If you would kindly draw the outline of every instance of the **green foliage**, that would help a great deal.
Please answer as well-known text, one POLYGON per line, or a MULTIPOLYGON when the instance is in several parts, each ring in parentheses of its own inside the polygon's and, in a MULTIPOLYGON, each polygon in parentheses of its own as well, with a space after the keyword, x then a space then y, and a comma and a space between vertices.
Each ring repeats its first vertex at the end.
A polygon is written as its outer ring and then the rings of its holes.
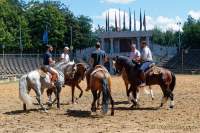
POLYGON ((153 42, 161 45, 168 46, 173 46, 177 44, 177 38, 176 34, 178 33, 168 30, 166 32, 162 32, 160 29, 156 28, 153 30, 153 42))
POLYGON ((35 52, 39 50, 42 51, 43 46, 42 41, 43 34, 47 27, 48 31, 49 43, 53 45, 58 50, 63 49, 64 45, 71 45, 71 28, 72 26, 73 39, 72 43, 73 47, 79 49, 89 47, 91 46, 94 39, 96 39, 91 30, 92 28, 92 21, 89 17, 81 15, 77 17, 63 4, 59 1, 45 1, 41 3, 38 1, 32 1, 26 4, 22 1, 16 0, 0 0, 0 45, 4 44, 6 46, 6 50, 10 52, 20 52, 19 44, 20 40, 19 38, 20 34, 20 26, 21 28, 23 50, 28 52, 30 50, 35 52))
POLYGON ((198 20, 194 20, 190 15, 187 20, 188 21, 184 23, 183 30, 184 31, 183 34, 183 42, 182 42, 185 47, 200 48, 200 19, 198 20))
MULTIPOLYGON (((187 47, 196 48, 200 48, 200 19, 198 20, 196 20, 190 16, 188 16, 188 18, 186 22, 184 24, 183 28, 183 32, 180 33, 181 47, 185 48, 187 47)), ((153 42, 158 44, 167 46, 174 45, 178 46, 178 44, 179 32, 175 32, 171 31, 162 32, 160 29, 156 28, 153 31, 153 42)))

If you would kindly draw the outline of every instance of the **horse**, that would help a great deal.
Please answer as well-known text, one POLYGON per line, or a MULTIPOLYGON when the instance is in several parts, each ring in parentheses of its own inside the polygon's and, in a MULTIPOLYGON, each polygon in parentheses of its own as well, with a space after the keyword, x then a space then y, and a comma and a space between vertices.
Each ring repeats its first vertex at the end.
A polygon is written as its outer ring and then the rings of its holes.
MULTIPOLYGON (((69 71, 66 67, 65 71, 65 75, 64 73, 65 79, 65 80, 64 84, 70 86, 71 86, 72 92, 72 103, 74 103, 74 95, 75 87, 76 87, 81 91, 79 95, 79 98, 81 98, 83 94, 83 91, 79 84, 80 84, 81 81, 84 80, 85 76, 86 69, 86 65, 83 63, 76 63, 78 64, 74 64, 76 69, 77 70, 73 72, 73 75, 75 76, 71 76, 67 73, 69 73, 69 71)), ((53 92, 55 93, 55 91, 54 91, 55 89, 48 89, 47 92, 48 97, 50 98, 53 92)), ((77 98, 76 100, 78 100, 77 98)), ((55 103, 55 100, 54 101, 55 103)))
MULTIPOLYGON (((130 98, 128 96, 129 96, 128 91, 129 87, 128 89, 130 83, 129 83, 127 75, 125 69, 124 70, 123 68, 122 73, 121 75, 124 82, 126 88, 126 92, 128 99, 130 102, 130 98)), ((150 92, 148 92, 145 88, 144 90, 146 94, 150 94, 152 100, 154 100, 154 98, 153 91, 151 86, 149 86, 149 88, 150 92)))
POLYGON ((90 81, 89 83, 91 91, 93 96, 93 100, 91 110, 92 112, 96 112, 96 101, 99 100, 100 97, 101 96, 96 93, 102 94, 100 93, 103 92, 102 102, 103 106, 103 113, 107 113, 108 109, 109 99, 111 103, 111 114, 113 117, 114 113, 114 103, 113 99, 111 95, 111 76, 107 70, 103 66, 99 65, 96 65, 93 71, 90 75, 90 81))
POLYGON ((74 61, 68 62, 58 61, 60 62, 58 62, 53 66, 55 70, 56 70, 58 74, 58 78, 56 82, 55 81, 55 86, 51 87, 47 89, 48 102, 48 106, 51 107, 57 100, 57 108, 60 108, 60 93, 62 89, 63 86, 64 88, 65 76, 66 75, 67 75, 72 78, 74 77, 76 70, 76 66, 74 61), (53 91, 55 95, 55 99, 52 101, 51 95, 53 91), (49 93, 50 91, 50 95, 49 93))
POLYGON ((19 97, 23 103, 23 110, 26 111, 27 109, 26 104, 28 105, 32 105, 32 99, 29 95, 30 90, 33 89, 35 91, 36 95, 36 99, 43 110, 46 112, 46 108, 44 106, 42 102, 42 95, 45 88, 49 88, 52 87, 51 81, 49 75, 43 72, 41 71, 43 70, 36 70, 29 72, 29 73, 22 76, 19 81, 19 97))
MULTIPOLYGON (((146 71, 146 85, 150 86, 151 85, 160 85, 161 89, 162 89, 163 95, 162 100, 160 106, 161 108, 167 101, 169 97, 170 99, 170 106, 168 107, 173 108, 174 106, 174 96, 173 91, 175 87, 176 83, 176 78, 173 72, 161 67, 159 67, 155 66, 146 71)), ((122 74, 122 70, 125 69, 128 79, 128 80, 131 85, 128 91, 128 96, 132 90, 134 99, 132 100, 133 104, 133 106, 132 107, 140 105, 138 104, 138 100, 139 84, 138 85, 139 77, 139 71, 137 67, 138 67, 136 63, 134 63, 126 57, 124 56, 115 56, 117 57, 113 58, 113 62, 117 72, 122 74)))

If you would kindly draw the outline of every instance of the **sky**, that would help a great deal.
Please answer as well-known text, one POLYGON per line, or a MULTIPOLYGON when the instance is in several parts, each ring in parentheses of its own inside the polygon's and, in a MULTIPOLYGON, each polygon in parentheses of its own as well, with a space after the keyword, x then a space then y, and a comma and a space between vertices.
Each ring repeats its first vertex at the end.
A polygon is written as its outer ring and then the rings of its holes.
MULTIPOLYGON (((93 28, 96 28, 98 24, 101 26, 105 26, 105 20, 106 12, 108 12, 109 10, 110 16, 111 25, 114 25, 115 11, 118 15, 119 14, 119 8, 120 10, 121 18, 121 22, 122 24, 124 10, 125 11, 126 21, 126 25, 128 28, 129 19, 128 14, 130 8, 132 15, 135 10, 136 16, 136 25, 138 30, 139 28, 139 22, 140 8, 143 16, 145 10, 146 17, 147 29, 152 29, 155 27, 157 27, 164 31, 168 29, 172 29, 176 31, 179 30, 179 25, 178 27, 177 22, 181 22, 181 26, 186 20, 188 15, 191 15, 193 18, 198 19, 200 18, 200 0, 59 0, 63 3, 69 7, 69 8, 76 16, 83 15, 91 17, 93 21, 93 28)), ((117 15, 117 19, 120 17, 117 15)), ((133 15, 132 17, 133 20, 133 15)))

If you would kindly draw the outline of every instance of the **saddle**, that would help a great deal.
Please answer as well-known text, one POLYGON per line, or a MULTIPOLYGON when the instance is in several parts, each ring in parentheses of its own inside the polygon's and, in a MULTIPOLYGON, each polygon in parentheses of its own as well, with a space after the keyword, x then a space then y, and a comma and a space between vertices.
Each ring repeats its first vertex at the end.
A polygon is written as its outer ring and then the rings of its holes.
POLYGON ((48 72, 44 72, 42 69, 38 69, 38 71, 40 75, 40 77, 41 77, 45 78, 47 73, 48 72))
POLYGON ((162 69, 154 65, 155 66, 153 66, 146 71, 145 74, 148 74, 149 72, 149 75, 158 75, 162 73, 162 69))
POLYGON ((96 65, 94 69, 90 75, 91 76, 97 72, 100 71, 102 71, 106 73, 109 73, 107 69, 103 66, 99 65, 96 65))

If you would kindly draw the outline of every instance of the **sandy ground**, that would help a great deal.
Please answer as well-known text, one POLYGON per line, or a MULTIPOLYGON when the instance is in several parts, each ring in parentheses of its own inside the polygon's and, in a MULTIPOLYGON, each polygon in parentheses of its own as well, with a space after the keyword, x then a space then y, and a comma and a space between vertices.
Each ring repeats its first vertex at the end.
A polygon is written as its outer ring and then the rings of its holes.
MULTIPOLYGON (((92 96, 91 92, 84 92, 83 98, 79 99, 78 104, 67 104, 71 99, 71 90, 68 86, 63 89, 61 99, 62 104, 60 110, 56 109, 55 105, 46 113, 40 110, 38 104, 27 108, 31 111, 25 112, 22 111, 22 104, 18 97, 18 83, 0 84, 0 132, 28 133, 37 132, 47 133, 64 132, 70 132, 93 133, 116 132, 133 133, 148 132, 152 133, 159 132, 181 132, 194 132, 199 133, 200 131, 200 76, 177 75, 177 85, 174 92, 175 96, 175 109, 168 109, 168 103, 163 108, 157 109, 159 105, 162 94, 160 88, 154 85, 153 90, 155 94, 155 99, 153 102, 150 97, 141 91, 140 100, 140 109, 130 109, 130 104, 127 103, 127 99, 125 93, 125 87, 121 78, 122 77, 113 77, 112 94, 115 101, 115 116, 110 116, 110 112, 105 116, 98 115, 97 117, 91 116, 90 111, 92 96)), ((81 87, 85 89, 85 82, 81 82, 81 87)), ((76 95, 77 97, 79 93, 79 89, 75 89, 76 95)), ((35 95, 32 90, 31 94, 35 99, 35 95)), ((44 101, 47 100, 45 92, 44 97, 44 101)))

